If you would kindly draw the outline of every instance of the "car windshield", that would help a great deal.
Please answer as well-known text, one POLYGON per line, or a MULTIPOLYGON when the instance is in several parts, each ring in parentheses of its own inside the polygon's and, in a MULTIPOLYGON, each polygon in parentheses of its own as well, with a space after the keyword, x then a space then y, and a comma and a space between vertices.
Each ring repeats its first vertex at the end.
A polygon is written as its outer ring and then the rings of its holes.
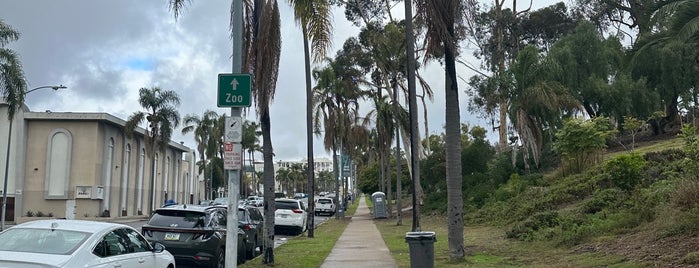
POLYGON ((299 209, 299 206, 297 202, 292 202, 276 201, 276 209, 283 209, 290 210, 299 209))
POLYGON ((213 204, 222 205, 227 205, 228 203, 228 198, 226 197, 219 197, 221 198, 217 198, 213 200, 213 204))
POLYGON ((10 228, 0 234, 0 251, 28 252, 33 253, 55 254, 62 255, 71 255, 90 235, 90 233, 76 231, 24 228, 10 228))
POLYGON ((200 228, 205 227, 207 222, 208 222, 206 214, 202 212, 193 211, 173 210, 157 210, 151 217, 148 222, 149 225, 165 227, 190 228, 200 228))
POLYGON ((241 209, 238 210, 238 216, 237 214, 238 220, 239 221, 247 222, 247 219, 245 211, 241 209))

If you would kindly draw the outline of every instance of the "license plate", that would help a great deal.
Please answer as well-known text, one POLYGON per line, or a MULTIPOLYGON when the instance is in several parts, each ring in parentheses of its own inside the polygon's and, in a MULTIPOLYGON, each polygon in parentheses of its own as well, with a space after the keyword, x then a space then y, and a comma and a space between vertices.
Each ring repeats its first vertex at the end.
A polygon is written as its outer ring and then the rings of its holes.
POLYGON ((180 234, 178 233, 166 233, 164 239, 167 240, 179 240, 180 234))

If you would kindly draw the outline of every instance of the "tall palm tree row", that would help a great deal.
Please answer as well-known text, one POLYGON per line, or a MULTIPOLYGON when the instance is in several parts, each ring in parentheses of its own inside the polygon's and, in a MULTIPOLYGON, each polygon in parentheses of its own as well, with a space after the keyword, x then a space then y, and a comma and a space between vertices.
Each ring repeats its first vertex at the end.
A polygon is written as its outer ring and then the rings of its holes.
MULTIPOLYGON (((137 127, 144 122, 148 124, 145 137, 146 150, 147 154, 151 161, 150 184, 150 192, 149 196, 150 204, 150 213, 156 208, 156 193, 155 184, 157 169, 155 162, 157 157, 156 151, 163 152, 172 135, 173 130, 179 126, 180 118, 177 108, 180 103, 180 99, 176 92, 171 90, 163 90, 158 87, 144 88, 139 89, 139 97, 138 102, 145 111, 138 111, 129 116, 125 124, 125 131, 128 137, 132 137, 137 127)), ((142 215, 143 208, 138 208, 139 215, 142 215)))
MULTIPOLYGON (((331 45, 332 37, 331 6, 328 0, 288 0, 294 11, 294 17, 301 27, 303 38, 305 75, 306 83, 306 108, 307 142, 307 150, 308 168, 307 172, 308 182, 308 188, 307 193, 312 197, 315 195, 314 190, 314 178, 315 174, 314 169, 313 144, 313 124, 312 120, 313 108, 313 95, 312 90, 309 42, 309 38, 314 52, 314 61, 318 62, 322 61, 331 45)), ((314 213, 308 213, 308 237, 314 237, 314 213)), ((309 202, 309 210, 314 212, 315 202, 309 202)))
MULTIPOLYGON (((331 150, 334 156, 338 154, 338 149, 347 147, 350 153, 356 151, 351 146, 353 141, 351 133, 359 133, 358 128, 353 132, 353 124, 355 128, 358 124, 359 100, 363 98, 364 94, 356 83, 357 79, 352 68, 338 63, 332 60, 328 60, 328 64, 324 68, 314 70, 313 75, 318 84, 314 88, 314 120, 315 132, 318 136, 323 131, 324 143, 326 150, 331 150), (321 132, 321 125, 323 129, 321 132)), ((335 178, 340 178, 339 169, 337 163, 338 159, 333 158, 335 174, 335 178)), ((335 191, 339 194, 339 185, 337 185, 335 191)))
MULTIPOLYGON (((218 142, 217 137, 213 136, 216 122, 220 116, 215 112, 207 109, 201 117, 193 114, 186 115, 183 119, 184 126, 181 131, 184 134, 193 133, 199 154, 200 159, 199 164, 200 168, 198 172, 202 173, 207 171, 207 159, 209 159, 209 164, 212 163, 210 156, 212 155, 212 150, 214 150, 213 155, 217 154, 218 142)), ((213 188, 213 167, 209 166, 210 171, 208 179, 205 179, 205 199, 214 199, 210 195, 213 188)))
MULTIPOLYGON (((274 98, 278 74, 281 49, 281 32, 279 7, 277 0, 252 0, 243 2, 243 35, 242 40, 233 40, 242 42, 242 72, 252 74, 252 93, 255 104, 255 109, 260 121, 263 139, 263 152, 264 166, 263 171, 265 223, 264 229, 263 264, 274 265, 274 212, 275 208, 274 199, 274 176, 273 151, 271 137, 271 124, 269 107, 274 98)), ((180 15, 188 1, 184 0, 170 0, 169 7, 176 18, 180 15)), ((234 21, 231 15, 231 26, 239 22, 234 21)), ((234 10, 230 10, 232 16, 234 10)))

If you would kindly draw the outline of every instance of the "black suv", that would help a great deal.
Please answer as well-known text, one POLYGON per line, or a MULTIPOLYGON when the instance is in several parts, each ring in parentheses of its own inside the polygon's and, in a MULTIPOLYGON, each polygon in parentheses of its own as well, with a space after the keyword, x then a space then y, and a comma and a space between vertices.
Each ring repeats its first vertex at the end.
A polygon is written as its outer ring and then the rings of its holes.
MULTIPOLYGON (((218 267, 225 267, 225 255, 227 208, 222 206, 210 206, 206 207, 191 205, 175 205, 157 209, 153 212, 148 221, 141 229, 143 234, 149 242, 153 243, 157 242, 163 244, 174 257, 177 266, 218 267)), ((245 247, 247 235, 238 227, 238 263, 243 263, 245 259, 245 247)))
POLYGON ((262 246, 264 237, 263 235, 264 231, 264 218, 257 207, 249 206, 238 206, 238 214, 239 228, 243 230, 247 235, 246 255, 248 259, 253 259, 256 255, 257 248, 262 246))

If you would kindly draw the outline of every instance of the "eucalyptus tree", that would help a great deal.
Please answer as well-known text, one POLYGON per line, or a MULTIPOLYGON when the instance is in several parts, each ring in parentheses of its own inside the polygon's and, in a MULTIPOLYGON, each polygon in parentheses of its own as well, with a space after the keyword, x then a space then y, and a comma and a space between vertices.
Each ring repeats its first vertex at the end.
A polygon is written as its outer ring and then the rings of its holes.
POLYGON ((637 37, 636 40, 651 34, 654 28, 652 15, 664 0, 576 0, 577 8, 577 13, 581 14, 590 21, 594 23, 599 29, 606 30, 613 28, 618 32, 632 38, 637 37), (637 31, 637 36, 632 36, 630 32, 623 29, 628 28, 637 31))
POLYGON ((622 52, 618 39, 614 37, 604 38, 600 32, 590 22, 583 22, 577 26, 574 32, 555 43, 549 52, 549 56, 557 62, 561 69, 559 81, 570 90, 573 95, 578 99, 589 117, 596 117, 601 115, 600 104, 605 97, 605 89, 597 86, 599 83, 608 84, 610 78, 619 71, 622 52))
MULTIPOLYGON (((311 69, 309 43, 309 38, 311 41, 311 45, 314 52, 314 61, 319 62, 323 60, 327 54, 327 50, 331 47, 332 35, 331 6, 328 0, 288 0, 294 10, 294 18, 301 27, 303 38, 305 75, 306 81, 306 106, 307 148, 308 170, 307 174, 308 180, 308 194, 312 197, 315 195, 314 190, 314 178, 315 174, 314 169, 313 144, 313 124, 312 120, 313 108, 313 98, 311 76, 311 69)), ((308 213, 308 237, 314 237, 314 213, 308 213)), ((309 210, 313 211, 315 207, 315 202, 309 202, 309 210)))
MULTIPOLYGON (((199 154, 200 159, 199 164, 200 167, 199 172, 201 173, 206 171, 207 156, 213 148, 215 151, 217 147, 209 146, 215 137, 212 136, 214 125, 219 116, 216 112, 207 109, 201 117, 194 114, 187 115, 182 119, 184 126, 181 131, 183 135, 189 133, 193 133, 199 154)), ((209 167, 211 171, 209 174, 209 179, 205 181, 205 199, 213 199, 213 197, 209 196, 212 188, 213 174, 213 169, 209 167)))
MULTIPOLYGON (((263 139, 264 179, 265 221, 264 231, 265 235, 263 254, 263 264, 274 265, 274 256, 273 252, 274 246, 274 170, 270 115, 269 107, 274 98, 278 76, 281 47, 281 22, 278 0, 254 0, 252 1, 243 1, 243 24, 242 65, 243 73, 252 73, 252 94, 255 101, 255 109, 260 121, 263 139)), ((170 0, 170 7, 176 19, 182 11, 187 0, 170 0)), ((231 25, 238 22, 233 21, 233 16, 231 16, 231 25)))
POLYGON ((175 128, 179 125, 180 117, 177 108, 180 103, 180 99, 177 93, 171 90, 163 90, 158 87, 144 88, 139 89, 139 97, 138 102, 145 111, 138 111, 129 116, 125 124, 125 132, 128 137, 132 137, 137 127, 144 122, 148 124, 144 138, 147 155, 151 158, 150 189, 151 212, 156 208, 155 199, 155 187, 156 173, 155 169, 156 151, 164 152, 175 128))
POLYGON ((8 43, 19 39, 20 33, 5 23, 0 18, 0 93, 1 101, 8 106, 7 111, 9 123, 8 128, 8 136, 7 147, 4 170, 4 180, 2 204, 2 216, 0 230, 4 230, 5 226, 5 222, 7 197, 7 185, 9 178, 9 161, 11 148, 10 148, 12 133, 12 127, 14 116, 23 104, 27 89, 25 77, 19 57, 13 50, 5 47, 8 43))
POLYGON ((449 253, 450 259, 455 260, 463 259, 465 254, 464 250, 463 197, 462 193, 460 111, 459 105, 457 76, 455 63, 459 52, 458 43, 465 33, 460 31, 458 25, 463 25, 463 15, 462 11, 466 3, 459 0, 445 1, 436 1, 416 0, 417 19, 425 29, 426 55, 425 60, 434 59, 443 59, 445 70, 445 115, 446 158, 447 204, 449 253))

